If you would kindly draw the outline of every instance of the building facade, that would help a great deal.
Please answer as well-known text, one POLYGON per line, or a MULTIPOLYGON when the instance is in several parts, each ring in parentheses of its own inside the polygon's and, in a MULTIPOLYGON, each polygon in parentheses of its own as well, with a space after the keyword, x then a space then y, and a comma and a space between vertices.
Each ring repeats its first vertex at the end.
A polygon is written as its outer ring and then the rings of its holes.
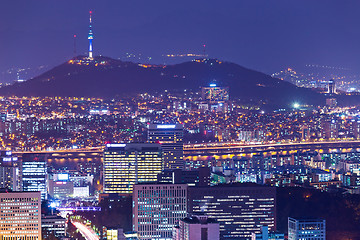
POLYGON ((126 240, 124 233, 122 228, 107 228, 106 231, 106 238, 103 239, 110 240, 126 240))
POLYGON ((325 220, 321 219, 297 219, 289 217, 288 220, 288 239, 291 240, 325 240, 326 238, 326 224, 325 220))
POLYGON ((140 184, 138 185, 134 185, 133 200, 133 230, 139 234, 141 240, 146 240, 157 239, 168 240, 172 239, 173 228, 178 225, 180 219, 186 218, 187 208, 187 184, 140 184))
POLYGON ((11 151, 0 151, 0 188, 4 188, 9 189, 13 191, 20 191, 21 189, 21 181, 20 164, 18 160, 18 157, 14 156, 13 156, 11 151))
POLYGON ((261 233, 255 234, 257 233, 252 233, 252 237, 251 240, 284 240, 285 237, 283 233, 273 232, 269 232, 268 226, 262 226, 261 229, 261 233))
POLYGON ((183 126, 180 124, 150 124, 148 131, 148 141, 151 143, 160 143, 163 150, 164 156, 164 169, 184 169, 185 165, 183 158, 183 126))
POLYGON ((47 200, 47 163, 45 154, 39 154, 25 153, 22 157, 22 183, 23 191, 40 191, 42 200, 47 200))
POLYGON ((250 239, 252 233, 260 233, 260 229, 262 225, 267 225, 273 232, 276 228, 276 189, 272 187, 267 187, 249 183, 243 184, 238 183, 234 184, 223 184, 210 187, 189 187, 188 194, 189 201, 188 208, 189 213, 198 214, 202 213, 217 220, 220 224, 220 239, 250 239))
POLYGON ((215 219, 210 218, 205 215, 192 215, 179 221, 179 226, 175 227, 173 233, 173 240, 220 240, 219 222, 218 224, 215 219))
POLYGON ((28 240, 41 240, 41 192, 8 192, 4 193, 0 193, 0 240, 11 240, 15 239, 28 240))
POLYGON ((56 238, 57 236, 58 238, 63 237, 66 235, 66 219, 56 215, 43 215, 41 219, 41 224, 44 235, 43 238, 47 238, 52 232, 56 238))
POLYGON ((215 84, 211 84, 207 87, 202 87, 202 91, 201 94, 203 100, 206 101, 213 103, 217 102, 221 102, 228 101, 229 99, 229 88, 227 87, 222 87, 218 86, 215 84))
POLYGON ((142 182, 152 182, 157 180, 157 176, 163 169, 163 155, 161 147, 159 144, 142 143, 141 144, 133 143, 127 144, 107 144, 104 152, 103 175, 103 179, 104 193, 115 193, 125 195, 131 194, 133 190, 133 185, 142 182))

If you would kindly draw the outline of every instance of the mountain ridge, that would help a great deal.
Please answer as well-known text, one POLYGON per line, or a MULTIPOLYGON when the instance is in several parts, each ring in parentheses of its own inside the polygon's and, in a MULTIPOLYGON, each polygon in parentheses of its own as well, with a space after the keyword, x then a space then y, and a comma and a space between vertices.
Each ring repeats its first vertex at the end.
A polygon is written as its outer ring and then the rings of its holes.
POLYGON ((99 97, 108 98, 135 93, 164 91, 162 90, 191 89, 196 90, 203 86, 207 86, 211 83, 216 83, 220 86, 227 86, 230 90, 230 96, 246 101, 253 101, 282 106, 291 104, 295 101, 299 101, 305 104, 318 104, 324 101, 324 96, 310 89, 299 88, 292 84, 257 71, 251 70, 234 63, 212 59, 197 59, 192 61, 171 65, 155 65, 126 62, 106 57, 95 57, 93 61, 83 56, 78 56, 36 77, 23 82, 0 88, 0 95, 7 96, 13 95, 20 96, 54 96, 69 97, 73 96, 80 97, 99 97))

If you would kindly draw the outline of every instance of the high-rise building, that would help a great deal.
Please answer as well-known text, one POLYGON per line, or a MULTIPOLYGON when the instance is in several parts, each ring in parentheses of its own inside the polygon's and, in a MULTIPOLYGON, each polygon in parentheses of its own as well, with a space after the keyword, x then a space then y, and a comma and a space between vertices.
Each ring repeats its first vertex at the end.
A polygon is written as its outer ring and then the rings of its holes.
POLYGON ((19 164, 18 157, 14 156, 13 156, 11 151, 0 151, 0 188, 4 188, 9 189, 13 191, 20 191, 21 189, 21 177, 19 164))
POLYGON ((327 98, 326 101, 326 105, 330 107, 336 107, 337 105, 337 99, 335 98, 327 98))
POLYGON ((74 195, 74 183, 69 181, 54 181, 53 179, 49 179, 48 182, 48 191, 49 195, 53 198, 61 199, 62 198, 66 198, 74 195))
POLYGON ((114 227, 116 228, 106 228, 106 233, 105 231, 106 236, 107 237, 103 239, 110 240, 126 240, 124 233, 122 228, 118 228, 114 227))
POLYGON ((43 215, 41 219, 41 224, 43 232, 43 238, 47 238, 50 234, 52 234, 56 237, 61 238, 61 237, 65 237, 66 233, 66 219, 56 215, 43 215))
POLYGON ((107 144, 104 152, 103 175, 103 179, 104 193, 115 193, 125 195, 132 193, 133 185, 142 182, 154 182, 157 180, 157 176, 163 169, 163 155, 161 147, 159 144, 144 143, 130 143, 128 144, 107 144))
POLYGON ((288 239, 291 240, 325 240, 326 238, 326 231, 325 220, 323 219, 297 219, 289 217, 288 220, 288 239))
POLYGON ((202 87, 202 93, 201 91, 202 100, 203 100, 199 105, 199 109, 203 110, 207 110, 221 112, 225 112, 228 110, 229 92, 229 88, 227 87, 220 87, 215 84, 211 84, 207 87, 202 87))
POLYGON ((251 240, 284 240, 284 235, 283 233, 275 232, 269 232, 268 226, 262 226, 261 229, 261 233, 255 234, 256 233, 252 233, 252 237, 251 240))
POLYGON ((209 187, 189 187, 188 192, 188 212, 195 214, 203 213, 217 220, 220 224, 220 239, 250 239, 252 233, 260 233, 260 226, 267 225, 273 232, 276 228, 276 189, 272 187, 268 187, 249 183, 243 184, 237 183, 235 184, 225 184, 209 187))
POLYGON ((7 192, 5 193, 0 193, 0 239, 5 240, 19 239, 24 240, 41 240, 41 196, 40 192, 7 192))
POLYGON ((206 167, 200 167, 199 169, 186 171, 184 170, 179 169, 165 170, 161 172, 163 173, 158 174, 158 180, 157 178, 158 183, 184 184, 188 184, 190 186, 208 186, 210 185, 210 181, 211 175, 210 168, 206 167))
POLYGON ((142 240, 160 239, 165 240, 172 240, 173 228, 178 225, 180 219, 186 218, 187 208, 187 184, 140 184, 138 185, 134 185, 133 200, 133 230, 137 232, 142 240))
POLYGON ((163 150, 164 156, 164 169, 184 169, 185 165, 183 159, 183 126, 180 124, 150 124, 148 131, 148 141, 151 143, 160 143, 163 150))
POLYGON ((323 121, 322 122, 321 126, 322 130, 321 134, 322 138, 329 139, 334 138, 338 138, 339 134, 339 128, 341 124, 339 123, 338 119, 327 119, 323 121))
POLYGON ((173 235, 173 240, 220 240, 219 222, 218 224, 215 219, 210 218, 205 215, 192 215, 179 221, 179 225, 174 228, 173 235))
POLYGON ((360 121, 355 119, 353 119, 350 123, 350 136, 351 136, 355 139, 359 139, 360 137, 360 121))
POLYGON ((211 84, 207 87, 202 87, 202 99, 211 103, 213 103, 223 101, 228 101, 229 99, 229 88, 227 87, 220 87, 215 84, 211 84))
POLYGON ((41 199, 43 200, 47 199, 47 160, 45 154, 40 154, 26 153, 22 155, 22 183, 23 191, 41 191, 41 199))
POLYGON ((328 93, 331 94, 336 94, 336 87, 335 80, 331 79, 333 80, 329 80, 328 85, 328 93))

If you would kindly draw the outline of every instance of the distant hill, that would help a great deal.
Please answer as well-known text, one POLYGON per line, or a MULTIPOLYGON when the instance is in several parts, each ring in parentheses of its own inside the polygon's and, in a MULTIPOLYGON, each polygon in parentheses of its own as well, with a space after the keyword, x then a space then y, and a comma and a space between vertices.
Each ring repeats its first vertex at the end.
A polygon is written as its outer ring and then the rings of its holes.
POLYGON ((202 86, 207 86, 215 81, 219 86, 228 86, 230 90, 230 96, 239 98, 245 101, 261 101, 270 105, 279 106, 287 106, 295 102, 311 104, 324 104, 324 97, 318 93, 309 89, 299 88, 292 84, 243 67, 233 63, 220 61, 215 59, 197 60, 174 65, 158 66, 145 65, 122 61, 104 57, 96 57, 92 62, 87 62, 85 57, 79 56, 23 83, 17 83, 0 89, 0 95, 7 96, 11 95, 24 96, 72 96, 99 97, 108 98, 132 93, 153 92, 162 90, 189 89, 197 90, 202 86))

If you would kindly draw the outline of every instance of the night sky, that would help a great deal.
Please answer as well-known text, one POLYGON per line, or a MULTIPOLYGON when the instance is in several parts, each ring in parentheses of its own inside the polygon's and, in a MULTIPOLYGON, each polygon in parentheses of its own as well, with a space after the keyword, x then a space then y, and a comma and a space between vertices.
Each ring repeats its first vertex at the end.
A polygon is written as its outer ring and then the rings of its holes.
MULTIPOLYGON (((77 34, 77 54, 83 54, 87 51, 88 15, 89 10, 93 10, 94 54, 123 59, 126 53, 142 54, 143 58, 140 62, 164 63, 172 61, 160 55, 172 53, 202 53, 202 45, 206 44, 207 52, 210 57, 234 62, 247 67, 268 73, 272 73, 288 66, 302 66, 306 64, 317 64, 350 68, 355 73, 359 73, 360 53, 360 0, 335 1, 331 0, 228 0, 206 1, 194 0, 168 1, 156 0, 152 1, 88 0, 17 0, 15 1, 2 1, 0 9, 0 72, 12 67, 21 67, 45 65, 54 66, 63 62, 74 56, 73 35, 77 34), (152 57, 151 61, 145 59, 145 57, 152 57)), ((179 63, 187 59, 176 59, 179 63)))

